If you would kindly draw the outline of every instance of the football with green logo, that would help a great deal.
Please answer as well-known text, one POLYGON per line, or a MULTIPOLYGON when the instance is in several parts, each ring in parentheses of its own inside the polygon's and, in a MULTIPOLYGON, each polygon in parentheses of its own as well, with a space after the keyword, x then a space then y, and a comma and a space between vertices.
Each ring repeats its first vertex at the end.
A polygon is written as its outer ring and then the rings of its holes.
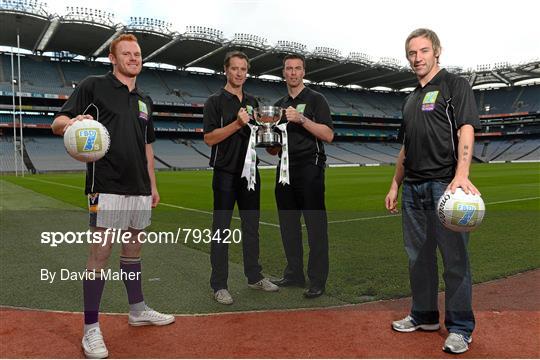
POLYGON ((100 159, 105 155, 109 148, 110 142, 110 137, 108 131, 102 124, 94 120, 86 119, 81 121, 77 121, 67 128, 64 134, 64 144, 68 154, 78 161, 87 162, 94 162, 100 159))

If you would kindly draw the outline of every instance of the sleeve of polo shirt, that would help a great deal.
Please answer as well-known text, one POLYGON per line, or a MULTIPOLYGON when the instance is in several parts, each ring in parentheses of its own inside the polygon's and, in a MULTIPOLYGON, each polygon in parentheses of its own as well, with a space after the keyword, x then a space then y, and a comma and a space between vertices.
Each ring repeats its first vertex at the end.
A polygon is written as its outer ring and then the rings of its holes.
POLYGON ((461 77, 457 77, 454 82, 450 84, 454 117, 457 129, 466 124, 472 125, 477 130, 481 129, 476 101, 475 100, 473 91, 470 85, 466 79, 461 77))
POLYGON ((402 104, 401 112, 402 116, 402 121, 399 128, 398 137, 398 142, 403 145, 404 143, 405 130, 404 113, 405 104, 406 104, 408 99, 410 95, 408 95, 405 99, 402 104))
POLYGON ((204 134, 209 133, 216 129, 221 127, 220 122, 221 115, 218 106, 218 97, 212 96, 206 100, 203 110, 203 120, 204 134))
POLYGON ((326 125, 333 130, 333 125, 330 108, 328 103, 325 97, 320 94, 317 99, 317 104, 314 110, 314 121, 318 123, 326 125))
POLYGON ((150 144, 154 142, 155 142, 155 134, 152 113, 153 115, 153 102, 149 97, 148 99, 148 103, 149 107, 148 112, 148 117, 146 138, 146 144, 150 144))
POLYGON ((397 139, 400 144, 402 144, 404 143, 405 127, 403 120, 400 126, 398 134, 398 139, 397 139))
MULTIPOLYGON (((66 102, 63 105, 61 109, 55 116, 55 118, 62 115, 72 118, 82 114, 93 101, 93 82, 91 78, 87 78, 80 82, 66 102)), ((96 119, 95 109, 89 109, 87 113, 91 114, 96 119)))

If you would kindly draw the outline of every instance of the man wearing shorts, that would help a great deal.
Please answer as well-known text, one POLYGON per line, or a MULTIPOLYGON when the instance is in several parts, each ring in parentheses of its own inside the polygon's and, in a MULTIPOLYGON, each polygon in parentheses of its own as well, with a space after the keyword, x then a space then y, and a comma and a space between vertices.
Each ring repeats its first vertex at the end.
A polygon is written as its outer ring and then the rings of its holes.
POLYGON ((138 234, 151 224, 151 208, 156 206, 160 199, 157 189, 154 171, 154 157, 151 143, 155 140, 152 118, 152 100, 136 87, 136 79, 142 68, 141 51, 135 36, 126 33, 112 40, 109 57, 114 70, 103 76, 91 76, 82 81, 56 116, 52 126, 53 133, 63 135, 67 128, 77 120, 94 119, 106 126, 111 138, 110 147, 103 159, 87 164, 85 193, 88 195, 91 231, 100 234, 105 243, 92 244, 86 267, 86 277, 83 281, 84 313, 84 333, 81 345, 87 358, 104 358, 109 355, 101 333, 98 321, 99 307, 104 286, 101 271, 105 268, 112 249, 112 242, 107 240, 106 235, 111 233, 110 229, 119 229, 130 234, 130 243, 123 243, 120 259, 120 270, 127 275, 124 280, 130 307, 128 323, 133 326, 170 324, 175 320, 173 316, 162 314, 149 308, 144 301, 141 283, 141 244, 137 239, 138 234))

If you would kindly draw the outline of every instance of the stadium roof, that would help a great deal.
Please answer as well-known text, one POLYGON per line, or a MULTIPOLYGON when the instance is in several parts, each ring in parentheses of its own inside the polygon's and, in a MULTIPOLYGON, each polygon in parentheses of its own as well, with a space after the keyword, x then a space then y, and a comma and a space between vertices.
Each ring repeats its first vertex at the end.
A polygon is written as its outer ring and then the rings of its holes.
MULTIPOLYGON (((250 74, 255 76, 268 75, 281 76, 282 58, 288 54, 300 54, 306 57, 306 79, 318 83, 335 83, 339 85, 357 85, 365 88, 382 87, 400 89, 417 86, 415 74, 407 67, 402 66, 396 59, 388 58, 375 59, 366 54, 353 52, 345 56, 335 49, 320 46, 309 52, 304 44, 288 41, 279 41, 271 46, 265 39, 257 35, 236 33, 232 39, 225 38, 222 31, 200 26, 188 26, 183 34, 172 30, 171 25, 161 20, 137 17, 132 17, 127 25, 116 21, 114 14, 99 10, 68 6, 64 15, 50 14, 44 4, 34 0, 0 0, 0 20, 2 27, 0 34, 0 46, 17 46, 17 34, 20 35, 20 47, 36 53, 53 52, 66 52, 84 56, 91 59, 106 55, 108 46, 114 37, 122 33, 132 33, 137 36, 146 62, 169 64, 178 68, 197 67, 206 68, 219 72, 223 71, 223 59, 226 52, 233 50, 243 50, 251 59, 250 74)), ((540 59, 520 65, 513 65, 506 63, 479 66, 475 69, 450 68, 449 70, 467 78, 472 86, 494 83, 514 84, 520 81, 540 77, 540 59)))

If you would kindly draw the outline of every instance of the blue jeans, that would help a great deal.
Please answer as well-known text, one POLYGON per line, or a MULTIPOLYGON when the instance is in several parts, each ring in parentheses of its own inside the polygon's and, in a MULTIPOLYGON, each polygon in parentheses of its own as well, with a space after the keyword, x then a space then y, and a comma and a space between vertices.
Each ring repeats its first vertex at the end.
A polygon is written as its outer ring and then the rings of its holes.
POLYGON ((419 183, 404 183, 402 192, 403 232, 405 247, 409 260, 409 272, 412 295, 412 306, 411 315, 416 323, 423 324, 439 323, 438 300, 438 273, 436 247, 438 247, 443 259, 444 269, 443 277, 445 284, 445 325, 448 331, 470 336, 474 329, 475 321, 472 309, 472 280, 467 248, 468 240, 468 233, 461 233, 448 230, 442 225, 437 216, 436 209, 438 200, 448 186, 448 182, 434 181, 427 181, 419 183))

